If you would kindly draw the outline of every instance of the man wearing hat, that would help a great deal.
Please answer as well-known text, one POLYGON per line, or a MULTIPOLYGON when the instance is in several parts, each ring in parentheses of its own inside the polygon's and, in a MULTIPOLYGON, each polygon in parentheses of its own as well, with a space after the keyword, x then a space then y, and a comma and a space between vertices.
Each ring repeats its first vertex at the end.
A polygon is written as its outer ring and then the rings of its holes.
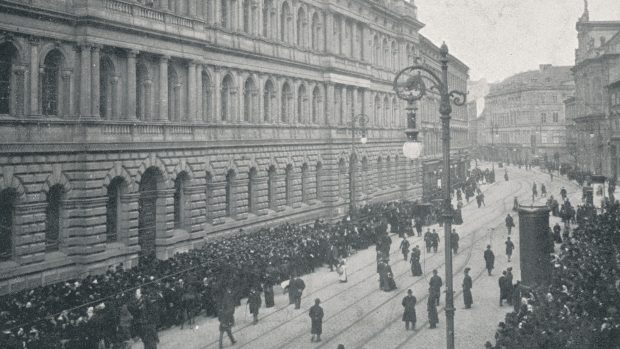
POLYGON ((417 300, 415 296, 413 296, 411 288, 407 290, 408 295, 404 297, 402 301, 402 305, 404 308, 404 312, 402 317, 402 321, 404 321, 406 330, 409 330, 410 324, 411 322, 411 329, 415 331, 416 321, 416 312, 415 307, 417 300))
POLYGON ((486 266, 487 272, 488 270, 488 275, 491 276, 491 273, 494 268, 494 263, 495 257, 493 252, 491 249, 491 245, 487 245, 487 249, 484 252, 484 258, 486 266))
POLYGON ((464 277, 462 286, 463 288, 463 297, 464 299, 465 309, 470 309, 472 304, 473 304, 473 299, 471 291, 473 284, 472 278, 470 277, 469 272, 471 270, 468 266, 464 270, 464 277))
POLYGON ((441 277, 438 276, 438 273, 436 269, 433 270, 433 275, 430 279, 429 284, 429 298, 436 302, 436 305, 439 305, 440 301, 440 289, 443 285, 441 277))
POLYGON ((309 311, 309 315, 311 319, 311 342, 315 342, 315 335, 317 343, 321 341, 320 337, 322 333, 322 320, 324 316, 323 310, 320 306, 320 299, 316 297, 315 301, 315 305, 312 306, 309 311))

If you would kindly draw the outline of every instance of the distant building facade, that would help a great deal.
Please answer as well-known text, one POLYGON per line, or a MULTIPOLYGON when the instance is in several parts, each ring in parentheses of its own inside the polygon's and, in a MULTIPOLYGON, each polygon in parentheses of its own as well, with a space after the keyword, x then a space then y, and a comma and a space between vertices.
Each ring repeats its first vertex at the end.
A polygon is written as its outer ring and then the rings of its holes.
MULTIPOLYGON (((276 0, 245 1, 207 0, 127 1, 1 0, 0 9, 0 294, 104 271, 121 261, 127 268, 137 264, 141 255, 162 258, 202 245, 205 240, 241 229, 252 230, 271 224, 312 221, 317 218, 336 219, 346 214, 351 200, 360 205, 373 201, 422 198, 424 165, 440 157, 439 149, 428 146, 423 159, 410 162, 402 154, 405 109, 391 89, 395 73, 421 55, 438 68, 438 48, 417 33, 421 27, 414 2, 336 1, 323 2, 276 0), (352 147, 349 123, 353 115, 367 114, 367 143, 352 147)), ((465 107, 454 109, 455 161, 466 158, 465 107)), ((426 141, 434 138, 432 131, 440 124, 434 100, 424 100, 426 141)), ((451 56, 451 88, 466 86, 468 67, 451 56)))
POLYGON ((483 150, 485 157, 504 161, 527 163, 534 161, 547 162, 558 165, 567 158, 566 139, 566 127, 563 101, 574 94, 574 84, 570 67, 557 67, 550 65, 540 65, 539 70, 520 73, 506 79, 499 83, 491 85, 490 91, 485 100, 485 133, 489 135, 483 150))
POLYGON ((587 8, 576 25, 578 36, 578 47, 575 53, 575 67, 573 68, 576 90, 574 105, 575 110, 576 150, 577 166, 584 171, 617 179, 618 171, 618 155, 620 148, 620 21, 590 21, 587 8))

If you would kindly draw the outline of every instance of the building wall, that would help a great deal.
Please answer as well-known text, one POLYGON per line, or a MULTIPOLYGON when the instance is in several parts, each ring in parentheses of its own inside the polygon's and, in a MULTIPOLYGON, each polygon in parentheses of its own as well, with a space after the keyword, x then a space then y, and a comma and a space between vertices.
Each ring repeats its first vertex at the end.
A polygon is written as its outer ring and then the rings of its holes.
MULTIPOLYGON (((422 50, 415 5, 397 0, 380 5, 373 2, 205 1, 31 1, 27 6, 17 0, 0 2, 0 54, 12 75, 3 88, 7 101, 0 100, 0 167, 0 192, 11 228, 1 231, 7 247, 0 252, 0 294, 106 270, 109 265, 123 263, 131 268, 142 254, 151 253, 162 259, 238 229, 249 230, 284 222, 336 219, 346 214, 352 199, 359 206, 371 201, 422 198, 422 161, 439 156, 439 148, 412 162, 402 156, 404 105, 391 90, 394 74, 422 50), (365 130, 369 143, 352 145, 350 122, 353 115, 367 114, 365 130)), ((455 152, 466 152, 466 114, 457 107, 454 114, 455 152)), ((451 86, 466 86, 467 67, 451 56, 451 86)), ((438 48, 425 40, 425 56, 438 59, 438 48)), ((433 100, 420 103, 426 110, 433 100)), ((429 117, 429 125, 440 121, 429 117)))

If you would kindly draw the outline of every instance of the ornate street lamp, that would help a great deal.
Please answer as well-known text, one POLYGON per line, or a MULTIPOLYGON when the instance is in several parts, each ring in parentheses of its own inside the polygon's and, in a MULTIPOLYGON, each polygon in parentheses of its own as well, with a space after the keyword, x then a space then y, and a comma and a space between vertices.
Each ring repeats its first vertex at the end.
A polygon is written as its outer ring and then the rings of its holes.
POLYGON ((449 91, 448 82, 448 48, 444 42, 440 48, 441 78, 432 70, 418 62, 414 65, 401 70, 395 78, 393 87, 398 97, 408 102, 407 127, 406 131, 407 141, 403 149, 404 155, 411 159, 417 158, 422 150, 422 144, 418 142, 417 137, 419 132, 416 127, 414 103, 420 100, 428 93, 438 95, 440 99, 439 111, 441 115, 442 126, 443 158, 443 178, 442 182, 443 196, 443 205, 446 278, 446 321, 447 349, 454 349, 454 314, 452 262, 451 235, 452 216, 450 173, 450 114, 452 110, 451 102, 458 106, 466 104, 466 93, 459 91, 449 91))
MULTIPOLYGON (((355 151, 356 137, 359 131, 360 137, 360 144, 366 144, 367 138, 366 125, 369 119, 367 115, 363 114, 359 114, 357 115, 353 115, 351 121, 351 160, 355 160, 353 156, 356 155, 355 151), (359 129, 356 128, 356 124, 359 124, 359 129)), ((354 165, 353 161, 350 161, 349 168, 350 194, 350 202, 349 215, 352 220, 355 212, 356 206, 355 202, 356 194, 356 189, 354 177, 355 176, 354 169, 354 165)))

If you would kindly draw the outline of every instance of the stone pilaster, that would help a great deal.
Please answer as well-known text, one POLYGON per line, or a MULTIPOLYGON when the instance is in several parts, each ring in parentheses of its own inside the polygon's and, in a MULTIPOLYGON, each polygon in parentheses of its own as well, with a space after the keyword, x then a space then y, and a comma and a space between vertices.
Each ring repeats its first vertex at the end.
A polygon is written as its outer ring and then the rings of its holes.
POLYGON ((168 65, 170 57, 168 56, 161 56, 159 64, 159 120, 164 121, 168 120, 168 65))
POLYGON ((92 98, 91 91, 92 84, 91 73, 91 45, 87 44, 82 44, 80 47, 80 106, 79 113, 81 118, 87 118, 92 116, 91 99, 92 98))
POLYGON ((130 50, 127 54, 127 116, 128 120, 136 120, 136 57, 139 52, 135 50, 130 50))

